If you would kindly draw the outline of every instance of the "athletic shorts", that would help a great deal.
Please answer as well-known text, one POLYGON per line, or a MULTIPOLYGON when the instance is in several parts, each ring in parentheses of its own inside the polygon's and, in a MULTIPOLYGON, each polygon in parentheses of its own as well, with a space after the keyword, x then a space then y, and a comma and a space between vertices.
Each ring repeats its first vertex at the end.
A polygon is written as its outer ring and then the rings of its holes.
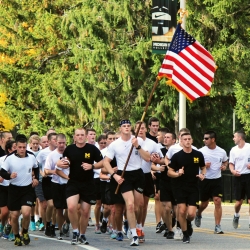
POLYGON ((0 207, 4 207, 7 206, 8 198, 8 190, 9 186, 6 186, 0 185, 0 207))
POLYGON ((143 191, 143 195, 147 197, 152 198, 155 196, 155 192, 154 183, 151 172, 147 173, 144 173, 145 181, 145 186, 143 191))
POLYGON ((96 196, 96 200, 101 200, 101 190, 100 183, 100 181, 101 183, 100 178, 94 178, 95 190, 96 196))
POLYGON ((101 197, 101 203, 104 204, 109 205, 113 205, 111 198, 110 182, 102 181, 100 181, 101 197))
POLYGON ((66 184, 62 184, 54 183, 52 181, 52 184, 53 200, 54 207, 57 209, 67 209, 66 194, 66 184))
POLYGON ((173 192, 176 204, 180 204, 184 203, 187 205, 193 206, 197 206, 199 203, 199 190, 198 186, 195 186, 191 187, 173 187, 173 192))
POLYGON ((214 198, 212 197, 217 197, 222 198, 222 179, 220 178, 216 178, 218 179, 205 179, 199 183, 200 191, 200 198, 202 202, 207 201, 210 199, 214 198))
POLYGON ((34 190, 31 184, 27 186, 16 186, 11 184, 9 185, 8 196, 8 201, 7 205, 9 210, 12 211, 20 211, 22 206, 27 206, 32 207, 34 203, 34 190))
MULTIPOLYGON (((111 176, 110 185, 110 189, 111 203, 114 204, 125 204, 125 202, 121 193, 121 189, 120 187, 117 194, 115 194, 118 184, 114 178, 112 177, 111 176)), ((121 175, 121 171, 120 174, 118 175, 121 175)))
POLYGON ((156 192, 157 194, 160 189, 160 185, 161 173, 155 172, 154 174, 156 178, 155 180, 154 178, 155 192, 155 194, 156 192))
MULTIPOLYGON (((145 177, 143 172, 142 169, 138 169, 138 170, 129 171, 125 171, 124 178, 124 180, 120 187, 121 191, 121 193, 124 193, 130 191, 134 191, 134 190, 142 194, 144 190, 145 184, 145 177)), ((121 175, 123 171, 119 170, 117 172, 118 175, 121 175)))
POLYGON ((70 179, 66 185, 66 199, 67 199, 72 196, 77 195, 81 196, 80 197, 80 200, 87 203, 91 205, 95 205, 96 203, 96 201, 95 184, 93 179, 87 182, 81 182, 74 180, 70 179))
POLYGON ((35 188, 36 197, 38 198, 40 202, 41 202, 45 201, 44 194, 43 196, 42 182, 39 181, 39 183, 35 188))
POLYGON ((246 196, 248 200, 249 198, 250 200, 250 174, 242 174, 242 175, 238 177, 234 177, 234 183, 235 195, 235 199, 238 201, 244 199, 245 199, 246 196))
POLYGON ((46 201, 51 200, 52 200, 53 196, 52 197, 52 192, 51 181, 52 177, 43 177, 42 182, 42 184, 43 194, 46 201))
POLYGON ((171 202, 174 207, 176 204, 176 203, 172 189, 171 185, 172 184, 168 182, 170 181, 164 180, 161 179, 160 182, 160 201, 163 202, 171 202))

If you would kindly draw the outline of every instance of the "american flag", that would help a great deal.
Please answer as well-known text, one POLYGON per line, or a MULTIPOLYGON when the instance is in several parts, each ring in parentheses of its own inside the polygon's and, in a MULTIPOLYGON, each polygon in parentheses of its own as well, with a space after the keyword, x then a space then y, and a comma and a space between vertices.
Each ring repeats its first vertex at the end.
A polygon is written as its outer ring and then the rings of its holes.
POLYGON ((160 70, 158 74, 158 79, 161 79, 163 77, 168 78, 167 84, 171 85, 184 94, 191 102, 199 97, 207 95, 211 87, 214 78, 214 74, 216 67, 214 60, 212 56, 205 48, 183 29, 182 30, 180 22, 177 27, 169 49, 166 54, 160 70))

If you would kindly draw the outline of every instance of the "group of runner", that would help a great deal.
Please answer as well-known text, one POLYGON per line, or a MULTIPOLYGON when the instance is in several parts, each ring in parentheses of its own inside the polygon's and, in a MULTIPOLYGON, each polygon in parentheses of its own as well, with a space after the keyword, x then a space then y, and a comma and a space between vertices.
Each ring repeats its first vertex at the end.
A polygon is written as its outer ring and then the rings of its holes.
POLYGON ((217 134, 211 130, 205 132, 203 138, 204 146, 199 150, 192 145, 193 140, 189 130, 185 127, 179 131, 178 137, 166 128, 160 128, 159 120, 152 116, 147 124, 139 121, 135 124, 134 131, 138 131, 138 137, 133 136, 133 128, 130 120, 121 120, 119 126, 119 132, 107 131, 96 140, 96 133, 94 129, 77 128, 74 132, 72 145, 66 145, 66 136, 51 129, 41 138, 34 132, 28 140, 24 135, 18 135, 13 141, 11 132, 1 132, 0 163, 0 203, 1 215, 0 234, 6 235, 6 229, 11 225, 13 236, 8 235, 9 239, 14 240, 14 245, 19 246, 30 244, 29 230, 35 230, 37 225, 40 231, 45 231, 45 235, 49 237, 56 237, 55 226, 59 227, 59 233, 57 237, 60 241, 69 234, 70 223, 72 228, 72 234, 71 244, 89 244, 86 235, 86 227, 90 224, 91 206, 95 205, 94 211, 95 221, 95 233, 99 234, 109 232, 111 238, 119 241, 123 240, 124 234, 131 239, 130 246, 137 246, 145 241, 144 225, 146 220, 148 203, 150 198, 155 198, 156 233, 164 232, 165 238, 180 240, 184 243, 189 243, 193 230, 191 223, 194 219, 196 227, 201 227, 202 213, 208 205, 210 198, 214 201, 215 234, 224 234, 221 227, 222 209, 221 205, 222 191, 221 171, 225 171, 229 163, 230 170, 235 177, 235 193, 236 197, 235 212, 233 223, 234 228, 238 228, 240 208, 246 195, 250 204, 250 144, 245 142, 246 137, 243 131, 236 132, 233 139, 236 145, 230 152, 229 161, 225 150, 216 145, 217 134), (39 213, 39 219, 35 223, 35 213, 39 213), (19 221, 20 213, 22 217, 21 228, 19 221), (34 212, 36 206, 39 212, 34 212))

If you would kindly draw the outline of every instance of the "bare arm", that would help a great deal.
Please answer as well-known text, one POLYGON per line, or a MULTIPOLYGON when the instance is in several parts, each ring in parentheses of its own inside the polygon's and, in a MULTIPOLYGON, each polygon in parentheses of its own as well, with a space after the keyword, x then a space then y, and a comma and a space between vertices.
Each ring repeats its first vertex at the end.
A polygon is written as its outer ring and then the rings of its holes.
POLYGON ((68 174, 67 176, 62 170, 58 169, 56 169, 56 174, 61 177, 65 179, 69 180, 68 174))

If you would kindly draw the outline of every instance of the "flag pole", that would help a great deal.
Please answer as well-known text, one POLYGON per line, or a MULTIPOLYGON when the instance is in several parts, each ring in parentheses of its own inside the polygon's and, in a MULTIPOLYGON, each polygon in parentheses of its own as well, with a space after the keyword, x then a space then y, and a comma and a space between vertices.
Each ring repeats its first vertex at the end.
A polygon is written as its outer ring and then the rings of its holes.
MULTIPOLYGON (((179 94, 179 130, 186 127, 186 98, 180 91, 179 94)), ((180 14, 182 21, 182 26, 185 31, 186 15, 181 12, 180 14)), ((181 9, 185 11, 186 7, 186 0, 180 0, 180 9, 181 9)))
MULTIPOLYGON (((146 113, 150 104, 154 93, 159 81, 158 77, 157 77, 152 89, 148 100, 144 109, 144 111, 142 117, 138 126, 135 134, 135 138, 137 138, 140 128, 145 118, 146 113)), ((124 175, 130 158, 133 150, 133 145, 132 145, 126 161, 124 167, 121 177, 124 178, 124 175)), ((116 189, 115 194, 117 194, 119 190, 120 186, 120 184, 119 183, 116 189)))

